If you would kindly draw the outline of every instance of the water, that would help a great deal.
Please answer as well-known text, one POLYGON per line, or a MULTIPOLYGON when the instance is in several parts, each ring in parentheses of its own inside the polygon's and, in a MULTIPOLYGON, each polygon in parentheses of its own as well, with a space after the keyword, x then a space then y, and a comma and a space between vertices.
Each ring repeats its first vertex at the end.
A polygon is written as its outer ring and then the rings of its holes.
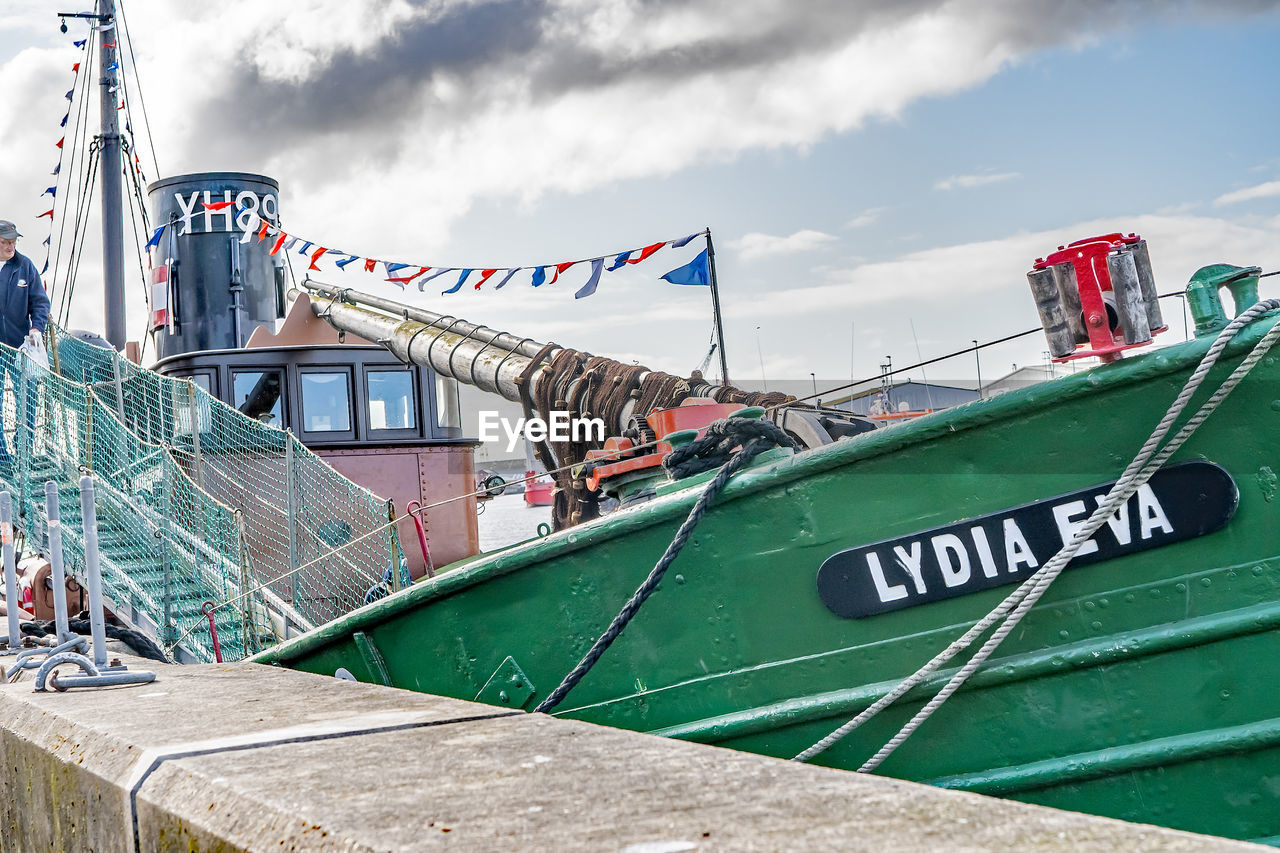
POLYGON ((549 526, 551 521, 551 506, 531 507, 526 505, 523 494, 505 494, 484 503, 484 510, 478 517, 480 549, 487 552, 538 536, 538 525, 544 523, 549 526))

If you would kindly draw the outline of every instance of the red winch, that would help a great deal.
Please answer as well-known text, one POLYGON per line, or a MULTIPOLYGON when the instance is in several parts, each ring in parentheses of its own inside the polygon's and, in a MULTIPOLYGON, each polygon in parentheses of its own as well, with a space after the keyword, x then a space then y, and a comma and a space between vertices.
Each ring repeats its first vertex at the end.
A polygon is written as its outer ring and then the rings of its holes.
POLYGON ((1154 335, 1167 329, 1160 312, 1146 241, 1135 234, 1114 233, 1075 241, 1044 258, 1036 259, 1033 269, 1027 275, 1042 321, 1053 359, 1056 363, 1084 357, 1097 357, 1106 362, 1117 359, 1120 351, 1150 343, 1154 335))

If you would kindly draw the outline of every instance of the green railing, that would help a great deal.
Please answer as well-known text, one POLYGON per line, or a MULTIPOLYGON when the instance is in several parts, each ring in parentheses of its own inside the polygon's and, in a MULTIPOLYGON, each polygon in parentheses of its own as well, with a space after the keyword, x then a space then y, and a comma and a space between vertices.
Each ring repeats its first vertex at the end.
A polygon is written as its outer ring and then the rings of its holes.
POLYGON ((83 578, 83 544, 78 531, 78 476, 88 471, 98 484, 105 594, 121 615, 154 632, 160 642, 196 660, 214 659, 202 603, 213 600, 224 660, 238 659, 362 605, 366 591, 381 579, 386 565, 400 563, 400 550, 385 502, 343 477, 286 432, 246 417, 188 381, 163 377, 52 327, 48 335, 50 366, 46 371, 9 348, 0 349, 4 437, 11 455, 0 459, 0 476, 20 498, 16 523, 36 551, 45 543, 44 481, 55 480, 62 496, 68 569, 83 578))

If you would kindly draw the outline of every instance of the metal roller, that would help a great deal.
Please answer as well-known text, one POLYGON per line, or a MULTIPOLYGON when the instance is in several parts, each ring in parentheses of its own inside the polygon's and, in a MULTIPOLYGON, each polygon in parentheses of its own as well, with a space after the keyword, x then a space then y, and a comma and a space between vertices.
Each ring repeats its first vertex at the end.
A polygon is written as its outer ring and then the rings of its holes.
POLYGON ((1048 268, 1029 271, 1027 277, 1040 314, 1051 354, 1055 358, 1065 357, 1075 351, 1075 336, 1068 324, 1054 271, 1048 268))
POLYGON ((1149 329, 1153 332, 1166 328, 1159 305, 1157 292, 1147 244, 1146 240, 1140 240, 1129 246, 1136 266, 1143 299, 1145 303, 1149 329))
POLYGON ((1149 325, 1147 307, 1133 254, 1126 249, 1107 254, 1106 260, 1122 336, 1126 344, 1146 343, 1152 339, 1151 329, 1149 325))
POLYGON ((1079 296, 1079 287, 1074 265, 1069 262, 1050 266, 1055 278, 1067 325, 1073 334, 1075 343, 1089 343, 1089 336, 1084 321, 1082 308, 1079 296))

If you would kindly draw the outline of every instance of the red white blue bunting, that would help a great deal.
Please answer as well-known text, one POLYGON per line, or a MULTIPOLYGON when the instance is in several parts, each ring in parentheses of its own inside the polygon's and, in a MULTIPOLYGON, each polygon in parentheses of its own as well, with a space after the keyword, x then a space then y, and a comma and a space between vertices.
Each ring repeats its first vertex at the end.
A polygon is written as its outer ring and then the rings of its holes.
MULTIPOLYGON (((428 283, 442 276, 456 274, 451 286, 441 291, 443 296, 460 292, 470 281, 473 291, 480 291, 492 283, 492 290, 501 289, 520 273, 529 273, 529 285, 535 287, 556 283, 562 275, 581 265, 588 268, 586 281, 575 290, 575 298, 584 298, 596 292, 603 274, 644 262, 666 247, 681 248, 700 236, 711 237, 707 229, 679 238, 657 242, 638 248, 582 259, 552 263, 511 267, 461 267, 417 264, 380 260, 327 247, 286 232, 253 212, 243 224, 242 243, 271 241, 269 253, 275 255, 299 245, 297 253, 309 259, 308 271, 321 271, 320 262, 328 256, 336 256, 333 265, 344 273, 352 263, 372 274, 382 264, 386 281, 401 288, 416 283, 419 290, 424 292, 428 283)), ((691 262, 666 274, 663 278, 676 284, 709 284, 705 251, 691 262)), ((203 204, 210 211, 219 211, 231 206, 232 201, 203 204)), ((158 244, 165 225, 155 230, 150 246, 158 244)), ((235 216, 238 223, 243 209, 238 209, 235 216)))

